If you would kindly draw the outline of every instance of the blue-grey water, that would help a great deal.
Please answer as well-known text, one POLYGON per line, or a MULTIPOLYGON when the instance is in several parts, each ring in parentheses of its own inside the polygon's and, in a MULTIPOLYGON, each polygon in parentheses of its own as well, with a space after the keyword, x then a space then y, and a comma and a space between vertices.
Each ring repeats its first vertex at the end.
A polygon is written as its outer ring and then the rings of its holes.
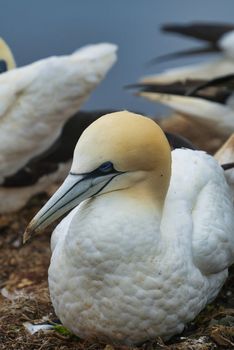
MULTIPOLYGON (((109 108, 138 110, 150 114, 161 114, 165 111, 156 105, 134 96, 122 89, 124 85, 135 82, 144 75, 159 72, 164 69, 203 60, 204 58, 182 59, 162 63, 149 68, 145 64, 153 57, 176 50, 190 47, 191 43, 199 46, 199 42, 194 41, 167 34, 160 33, 159 28, 161 24, 171 22, 208 21, 216 21, 234 23, 234 0, 228 0, 128 0, 43 0, 39 1, 27 0, 0 0, 0 34, 10 45, 15 55, 17 63, 20 66, 47 56, 70 53, 82 45, 100 42, 113 42, 119 46, 118 61, 107 77, 93 94, 85 106, 86 109, 109 108)), ((210 55, 205 58, 210 59, 210 55)))

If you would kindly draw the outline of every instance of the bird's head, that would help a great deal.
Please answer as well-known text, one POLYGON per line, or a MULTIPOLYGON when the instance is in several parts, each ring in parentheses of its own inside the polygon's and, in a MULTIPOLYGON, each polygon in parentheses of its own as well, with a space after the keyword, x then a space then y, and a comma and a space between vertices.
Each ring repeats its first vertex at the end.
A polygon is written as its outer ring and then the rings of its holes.
POLYGON ((72 166, 69 174, 62 185, 52 197, 33 219, 26 230, 25 241, 30 237, 32 232, 39 231, 86 199, 92 197, 101 196, 114 191, 130 191, 142 186, 148 193, 152 193, 162 206, 167 192, 170 179, 171 159, 171 153, 169 144, 163 132, 155 122, 148 118, 125 111, 108 114, 102 117, 97 120, 86 129, 81 136, 75 148, 72 166))
POLYGON ((15 62, 13 55, 9 47, 6 43, 1 37, 0 40, 0 74, 1 72, 1 66, 2 68, 2 72, 15 68, 16 65, 15 62))

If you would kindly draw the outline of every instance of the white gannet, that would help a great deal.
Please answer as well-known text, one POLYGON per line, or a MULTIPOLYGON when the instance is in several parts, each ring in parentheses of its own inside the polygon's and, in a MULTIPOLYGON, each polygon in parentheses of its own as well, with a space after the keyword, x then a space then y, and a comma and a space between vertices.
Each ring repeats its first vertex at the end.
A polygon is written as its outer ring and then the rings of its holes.
POLYGON ((161 28, 166 32, 179 34, 191 37, 205 42, 207 46, 200 47, 190 50, 186 50, 160 56, 152 61, 159 62, 168 59, 197 54, 210 53, 215 52, 220 54, 219 58, 205 62, 166 70, 162 73, 146 77, 147 82, 167 83, 171 83, 176 80, 197 79, 209 79, 233 73, 234 69, 234 25, 230 24, 198 22, 190 24, 173 24, 165 25, 161 28))
POLYGON ((210 80, 196 80, 176 81, 172 83, 146 83, 144 82, 129 86, 134 88, 138 88, 140 91, 138 95, 146 98, 151 101, 164 104, 170 107, 175 111, 183 115, 183 117, 192 119, 193 121, 210 129, 218 135, 225 137, 228 137, 234 130, 234 88, 229 87, 234 84, 234 74, 210 80))
POLYGON ((9 47, 5 41, 0 36, 0 73, 3 73, 16 67, 16 64, 12 53, 9 47))
POLYGON ((51 183, 63 176, 69 168, 62 166, 57 173, 45 178, 41 175, 40 183, 29 188, 31 182, 27 183, 27 177, 23 176, 22 185, 17 190, 9 185, 15 177, 19 179, 18 175, 30 171, 30 166, 43 157, 59 139, 64 125, 88 98, 93 89, 99 84, 116 60, 117 45, 107 43, 85 46, 68 56, 52 57, 41 60, 27 66, 15 69, 0 75, 0 195, 0 212, 8 212, 16 210, 23 206, 32 195, 45 190, 51 183))
POLYGON ((171 152, 167 139, 158 125, 148 118, 125 111, 103 116, 88 127, 81 136, 75 148, 71 171, 61 187, 33 219, 25 232, 24 240, 28 239, 33 233, 41 230, 64 214, 73 209, 56 228, 52 237, 52 256, 49 271, 49 286, 51 298, 56 313, 66 327, 82 338, 97 339, 110 343, 135 344, 160 336, 166 339, 183 330, 186 323, 190 321, 211 301, 215 298, 227 277, 228 267, 234 260, 234 210, 231 195, 222 169, 214 158, 204 152, 182 149, 171 152))

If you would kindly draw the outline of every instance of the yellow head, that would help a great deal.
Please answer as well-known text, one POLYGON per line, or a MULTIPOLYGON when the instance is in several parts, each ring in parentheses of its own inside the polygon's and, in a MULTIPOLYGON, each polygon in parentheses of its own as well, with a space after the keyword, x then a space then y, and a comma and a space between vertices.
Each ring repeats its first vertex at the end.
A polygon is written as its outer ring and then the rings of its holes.
POLYGON ((149 198, 154 201, 159 209, 163 207, 164 201, 169 185, 171 170, 171 152, 169 144, 163 132, 155 122, 148 118, 125 111, 107 114, 100 118, 88 127, 81 136, 76 146, 74 153, 73 162, 70 173, 64 183, 60 188, 32 221, 25 237, 27 239, 30 235, 32 231, 38 231, 75 206, 85 199, 97 196, 103 196, 107 193, 115 191, 122 191, 123 195, 133 196, 145 200, 149 198))
POLYGON ((1 60, 5 61, 7 66, 7 70, 8 70, 12 69, 16 67, 15 61, 12 53, 9 47, 6 43, 1 37, 0 39, 0 60, 1 60))
POLYGON ((142 174, 142 178, 152 179, 154 183, 152 185, 158 188, 162 192, 166 193, 170 178, 171 158, 171 153, 169 144, 161 128, 153 121, 146 117, 126 111, 122 111, 105 115, 97 120, 88 127, 81 136, 75 148, 73 162, 71 170, 72 173, 87 173, 97 168, 102 164, 106 162, 112 162, 115 169, 119 171, 133 174, 138 172, 142 174))

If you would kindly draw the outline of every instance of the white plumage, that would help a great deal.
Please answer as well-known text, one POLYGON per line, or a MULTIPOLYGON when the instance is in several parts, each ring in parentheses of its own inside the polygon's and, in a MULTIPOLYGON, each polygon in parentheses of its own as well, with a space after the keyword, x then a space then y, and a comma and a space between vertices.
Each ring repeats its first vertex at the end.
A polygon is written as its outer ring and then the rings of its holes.
MULTIPOLYGON (((5 179, 26 167, 29 161, 37 157, 48 150, 58 138, 65 123, 80 107, 88 98, 93 89, 99 84, 116 60, 117 45, 105 43, 82 47, 71 55, 56 57, 50 57, 21 68, 18 68, 0 75, 0 182, 1 186, 0 191, 0 212, 16 210, 23 206, 32 195, 46 189, 56 180, 64 177, 64 166, 60 166, 61 171, 51 175, 42 177, 36 185, 16 189, 3 187, 5 179)), ((66 169, 70 168, 68 162, 66 169)))
POLYGON ((206 127, 211 129, 217 131, 218 134, 228 137, 234 130, 234 97, 232 94, 225 103, 219 103, 214 101, 210 101, 202 98, 198 96, 187 96, 179 95, 171 93, 149 92, 140 92, 139 95, 146 98, 151 101, 161 103, 166 105, 170 107, 175 111, 181 113, 184 117, 191 118, 200 123, 206 127))
POLYGON ((149 83, 172 83, 177 80, 184 81, 188 79, 201 79, 208 80, 233 73, 234 69, 234 58, 225 58, 221 57, 223 58, 218 58, 210 61, 191 65, 186 65, 179 67, 168 69, 160 73, 152 75, 147 76, 143 78, 143 81, 149 83))
POLYGON ((64 325, 80 337, 93 339, 97 338, 112 343, 136 344, 160 336, 166 339, 182 331, 186 323, 192 320, 217 295, 228 274, 227 268, 234 260, 234 213, 231 195, 222 170, 214 158, 200 151, 176 150, 172 152, 172 172, 170 177, 170 149, 161 129, 148 119, 126 112, 119 112, 99 119, 84 132, 76 147, 71 172, 62 186, 31 222, 26 232, 25 239, 29 237, 33 231, 38 231, 70 209, 76 207, 56 228, 52 237, 52 257, 49 272, 49 284, 51 297, 56 313, 64 325))
POLYGON ((228 137, 234 130, 234 99, 233 90, 229 85, 233 84, 234 76, 232 75, 222 77, 206 81, 207 80, 189 80, 185 81, 179 80, 169 84, 165 83, 161 84, 150 82, 145 79, 140 83, 132 86, 140 89, 139 95, 146 98, 151 101, 164 104, 170 107, 177 112, 181 113, 186 118, 190 118, 191 122, 196 122, 216 132, 218 135, 228 137), (197 92, 191 93, 189 92, 193 90, 197 92))
MULTIPOLYGON (((171 24, 162 26, 162 30, 170 33, 182 35, 202 41, 206 45, 190 50, 186 50, 168 54, 158 57, 158 61, 189 55, 215 52, 220 54, 218 58, 209 60, 201 63, 168 69, 160 73, 143 77, 141 81, 144 85, 151 85, 153 91, 153 84, 155 87, 155 91, 141 92, 140 95, 152 101, 161 103, 167 105, 177 112, 181 113, 185 117, 193 118, 192 122, 194 121, 202 124, 206 127, 208 127, 222 137, 223 135, 228 136, 234 131, 234 108, 233 95, 221 102, 218 98, 209 100, 212 95, 212 89, 207 94, 207 99, 197 97, 185 96, 180 92, 178 95, 178 85, 188 86, 188 90, 184 93, 188 92, 192 81, 194 84, 211 80, 221 77, 233 74, 234 70, 234 25, 208 22, 194 22, 186 24, 171 24)), ((191 127, 197 127, 191 123, 191 127)))
POLYGON ((23 166, 32 158, 46 150, 55 140, 59 135, 64 124, 79 108, 82 103, 87 99, 90 93, 104 77, 107 72, 116 60, 116 46, 111 44, 98 44, 85 47, 75 52, 71 55, 58 57, 50 57, 21 68, 16 69, 0 75, 0 95, 1 99, 0 114, 0 169, 1 179, 14 173, 23 166))

